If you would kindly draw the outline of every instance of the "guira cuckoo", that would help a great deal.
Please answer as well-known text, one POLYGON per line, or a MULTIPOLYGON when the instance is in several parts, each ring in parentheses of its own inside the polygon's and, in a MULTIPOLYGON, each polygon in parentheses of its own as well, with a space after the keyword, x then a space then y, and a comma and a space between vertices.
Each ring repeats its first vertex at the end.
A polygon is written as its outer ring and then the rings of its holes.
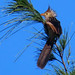
POLYGON ((42 70, 44 68, 48 61, 49 60, 52 49, 53 45, 55 44, 57 40, 60 36, 62 33, 62 29, 60 25, 60 20, 59 22, 56 18, 56 14, 52 9, 51 11, 50 7, 48 7, 47 11, 44 13, 40 15, 45 17, 45 23, 43 23, 45 32, 47 34, 48 38, 44 47, 42 50, 42 51, 39 57, 37 62, 37 66, 41 68, 42 70))

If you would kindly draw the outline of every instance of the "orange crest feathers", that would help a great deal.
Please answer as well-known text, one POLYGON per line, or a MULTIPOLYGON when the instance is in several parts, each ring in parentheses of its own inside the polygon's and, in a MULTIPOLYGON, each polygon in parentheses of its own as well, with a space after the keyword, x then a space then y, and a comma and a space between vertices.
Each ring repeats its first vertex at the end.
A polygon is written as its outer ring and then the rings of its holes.
POLYGON ((48 8, 46 12, 50 12, 51 10, 50 11, 50 6, 48 6, 48 8))

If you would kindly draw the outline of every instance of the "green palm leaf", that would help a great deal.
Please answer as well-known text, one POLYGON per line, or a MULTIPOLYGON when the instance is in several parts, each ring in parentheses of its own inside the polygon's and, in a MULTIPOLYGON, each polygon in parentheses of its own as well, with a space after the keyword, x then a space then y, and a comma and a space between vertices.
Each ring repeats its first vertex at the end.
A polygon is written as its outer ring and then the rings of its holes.
POLYGON ((6 39, 8 37, 8 35, 10 35, 11 33, 13 34, 15 33, 21 29, 27 26, 31 25, 29 23, 37 23, 37 22, 44 22, 43 18, 41 17, 40 13, 35 9, 34 8, 30 0, 13 0, 13 1, 8 3, 8 6, 7 7, 4 7, 4 11, 7 17, 9 15, 10 18, 11 14, 13 18, 1 24, 0 24, 0 26, 2 26, 5 25, 5 28, 4 29, 0 30, 0 33, 2 33, 3 31, 6 31, 5 35, 4 33, 2 37, 0 37, 0 40, 4 39, 3 40, 6 39), (25 24, 25 26, 23 26, 23 27, 16 31, 14 33, 12 33, 14 30, 20 26, 20 24, 25 21, 28 21, 28 24, 25 24), (28 25, 29 24, 29 25, 28 25), (8 29, 8 30, 7 29, 8 29), (6 30, 7 30, 7 31, 6 30))

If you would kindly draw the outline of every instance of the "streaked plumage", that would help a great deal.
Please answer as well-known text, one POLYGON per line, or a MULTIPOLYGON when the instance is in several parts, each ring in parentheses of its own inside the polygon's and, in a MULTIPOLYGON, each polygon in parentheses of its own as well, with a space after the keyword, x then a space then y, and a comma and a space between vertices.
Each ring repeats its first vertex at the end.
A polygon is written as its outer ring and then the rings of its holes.
POLYGON ((42 70, 44 68, 48 61, 52 50, 53 45, 55 44, 57 40, 60 36, 62 34, 62 30, 60 24, 60 20, 59 22, 56 18, 56 15, 54 11, 52 9, 51 11, 49 7, 48 10, 44 13, 40 15, 45 16, 46 22, 42 24, 44 24, 44 28, 46 35, 47 33, 48 39, 43 49, 42 50, 42 51, 39 57, 37 62, 37 66, 41 68, 42 70))

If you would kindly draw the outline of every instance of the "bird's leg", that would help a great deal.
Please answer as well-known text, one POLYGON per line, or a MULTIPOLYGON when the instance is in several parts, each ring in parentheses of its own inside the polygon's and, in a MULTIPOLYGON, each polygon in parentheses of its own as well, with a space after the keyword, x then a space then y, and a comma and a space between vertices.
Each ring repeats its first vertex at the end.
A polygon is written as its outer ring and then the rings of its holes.
POLYGON ((46 24, 50 26, 54 33, 55 32, 58 34, 57 30, 51 22, 46 22, 46 24))

